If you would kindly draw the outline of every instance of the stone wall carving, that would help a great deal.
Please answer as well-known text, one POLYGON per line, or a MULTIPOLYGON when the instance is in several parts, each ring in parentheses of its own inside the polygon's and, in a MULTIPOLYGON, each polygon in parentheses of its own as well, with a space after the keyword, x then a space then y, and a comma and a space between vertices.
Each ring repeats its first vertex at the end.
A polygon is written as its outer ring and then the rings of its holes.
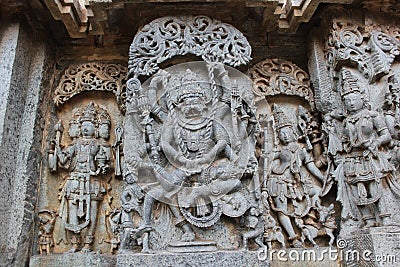
MULTIPOLYGON (((108 112, 91 101, 87 106, 76 111, 69 123, 68 134, 72 141, 65 149, 61 148, 61 138, 63 130, 62 122, 60 120, 55 127, 56 137, 48 153, 49 157, 49 166, 52 171, 56 171, 60 167, 66 169, 68 173, 62 186, 59 198, 61 202, 57 214, 59 216, 58 225, 58 230, 63 233, 58 236, 59 240, 71 244, 71 252, 82 250, 84 252, 92 251, 92 244, 94 243, 97 225, 100 217, 105 216, 102 206, 104 198, 108 202, 107 197, 108 191, 111 189, 109 183, 109 174, 111 166, 112 155, 111 146, 109 142, 111 121, 108 112)), ((108 233, 96 233, 99 235, 108 233)))
POLYGON ((338 197, 341 201, 343 206, 342 212, 342 216, 359 219, 363 220, 366 228, 378 225, 388 225, 392 224, 391 217, 393 213, 391 207, 388 203, 393 202, 393 193, 399 196, 398 185, 393 176, 394 166, 389 162, 388 155, 380 149, 391 141, 391 136, 386 124, 382 113, 368 110, 366 104, 368 100, 365 96, 363 90, 357 83, 357 81, 348 70, 344 70, 341 95, 343 99, 347 114, 343 122, 344 129, 343 138, 343 158, 337 167, 333 175, 339 184, 338 197))
POLYGON ((290 95, 302 97, 309 102, 311 107, 314 107, 314 97, 310 85, 309 75, 293 63, 279 59, 267 59, 254 65, 249 71, 249 75, 254 84, 254 94, 266 97, 277 95, 290 95))
POLYGON ((49 174, 66 179, 61 186, 59 209, 55 213, 44 200, 38 243, 39 253, 90 251, 98 249, 104 253, 127 255, 140 252, 147 254, 169 251, 173 253, 268 249, 272 248, 333 246, 337 237, 358 231, 373 231, 378 225, 397 233, 400 225, 399 207, 400 189, 398 178, 399 166, 400 84, 399 43, 395 37, 371 27, 365 27, 354 21, 330 21, 332 27, 326 36, 325 45, 316 37, 311 39, 310 52, 311 84, 309 74, 290 61, 279 59, 267 59, 255 64, 247 76, 232 67, 247 64, 250 60, 251 48, 245 37, 232 26, 203 16, 195 17, 162 17, 145 26, 135 37, 130 48, 129 71, 119 66, 94 63, 71 66, 62 77, 54 99, 60 106, 82 90, 111 91, 117 95, 120 108, 126 100, 123 129, 112 118, 112 107, 86 99, 82 106, 69 113, 61 109, 59 122, 54 125, 54 137, 48 152, 49 174), (161 70, 160 64, 176 56, 190 53, 202 57, 203 61, 182 63, 161 70), (68 141, 64 130, 67 121, 68 141), (67 243, 61 250, 62 242, 67 243))
MULTIPOLYGON (((55 137, 49 150, 49 168, 57 175, 63 167, 66 181, 61 187, 60 204, 54 229, 55 249, 60 252, 59 242, 69 243, 65 247, 74 252, 79 250, 85 252, 100 248, 103 253, 132 253, 139 250, 145 253, 166 250, 175 252, 214 251, 222 247, 250 250, 273 246, 292 247, 317 246, 321 236, 329 246, 333 244, 336 225, 333 217, 334 207, 325 197, 333 182, 327 180, 324 139, 314 112, 314 97, 307 73, 292 63, 279 59, 263 60, 250 70, 251 81, 247 76, 223 63, 234 65, 248 63, 251 49, 242 35, 237 35, 236 29, 204 17, 167 18, 155 20, 137 34, 132 44, 127 87, 126 108, 124 129, 114 125, 115 135, 111 134, 111 114, 103 107, 91 102, 71 113, 67 130, 70 142, 63 139, 64 133, 63 121, 59 121, 54 127, 55 137), (221 47, 233 49, 225 53, 215 49, 216 57, 207 58, 202 62, 190 62, 160 70, 143 83, 139 81, 140 76, 153 74, 161 62, 177 54, 200 53, 200 47, 221 44, 220 35, 209 35, 222 25, 232 40, 239 36, 240 42, 221 47), (143 36, 149 36, 150 29, 164 30, 165 37, 174 23, 181 26, 171 38, 157 39, 160 44, 184 46, 187 40, 193 40, 192 46, 181 50, 157 50, 151 55, 143 49, 143 36), (116 205, 109 202, 112 177, 122 176, 123 180, 112 190, 116 205), (297 101, 273 103, 275 96, 297 96, 297 101), (201 32, 192 28, 201 23, 208 26, 201 32), (97 245, 103 239, 107 247, 97 245)), ((56 91, 56 103, 62 104, 83 90, 106 91, 111 88, 122 95, 124 67, 95 63, 70 67, 62 77, 56 91)))
POLYGON ((108 64, 93 62, 87 63, 70 66, 63 74, 55 91, 54 97, 54 101, 57 106, 61 106, 74 96, 79 94, 84 91, 106 91, 114 93, 118 104, 122 112, 125 112, 126 85, 126 80, 127 68, 117 64, 108 64))
POLYGON ((265 189, 268 193, 271 209, 277 213, 278 220, 292 242, 293 247, 303 247, 304 238, 301 241, 294 230, 295 224, 299 229, 303 236, 307 237, 312 244, 317 245, 313 239, 318 236, 316 234, 318 228, 328 229, 325 233, 329 233, 332 237, 330 244, 332 245, 334 238, 331 231, 336 228, 334 225, 321 227, 317 227, 317 212, 320 224, 323 224, 328 215, 321 212, 323 209, 321 198, 326 177, 324 175, 315 164, 313 157, 301 143, 297 141, 295 130, 292 124, 279 106, 274 106, 274 112, 275 130, 279 140, 279 146, 275 148, 273 156, 270 156, 270 171, 265 179, 265 189), (291 217, 295 222, 291 222, 291 217))
MULTIPOLYGON (((54 19, 62 21, 71 38, 83 38, 88 36, 88 34, 93 35, 100 35, 104 34, 104 24, 107 20, 107 12, 96 7, 96 1, 84 0, 45 0, 44 2, 54 18, 54 19)), ((113 1, 99 1, 111 5, 113 1)))
POLYGON ((337 21, 333 23, 333 27, 327 39, 326 46, 328 53, 327 57, 331 71, 335 71, 338 65, 355 63, 360 71, 371 84, 383 76, 388 74, 395 57, 399 54, 399 43, 397 39, 387 34, 380 32, 374 30, 368 33, 368 43, 365 45, 364 37, 359 28, 360 26, 354 25, 350 22, 337 21), (346 61, 350 61, 347 63, 343 63, 346 61))
MULTIPOLYGON (((247 248, 251 239, 261 248, 275 240, 286 248, 286 243, 298 247, 304 246, 306 238, 313 245, 317 245, 314 239, 319 235, 328 236, 330 246, 334 241, 333 231, 337 228, 333 216, 333 205, 325 206, 320 198, 328 193, 332 183, 326 181, 326 176, 319 168, 325 169, 321 131, 312 114, 306 110, 314 108, 314 97, 310 86, 308 74, 290 62, 277 59, 262 61, 251 69, 250 75, 255 85, 250 93, 251 84, 242 81, 236 73, 219 63, 195 63, 172 67, 167 70, 161 70, 142 85, 133 77, 128 81, 130 109, 126 125, 125 146, 126 166, 131 172, 144 171, 153 173, 150 181, 156 185, 147 189, 144 199, 143 223, 137 228, 133 228, 134 238, 148 233, 151 239, 159 235, 165 235, 151 218, 155 201, 167 203, 172 215, 182 229, 179 246, 172 241, 167 245, 175 251, 213 249, 210 244, 206 246, 199 238, 196 229, 213 228, 221 221, 222 215, 230 217, 241 217, 246 228, 243 234, 242 247, 247 248), (258 164, 254 145, 259 134, 257 117, 272 117, 273 113, 265 114, 256 110, 252 96, 254 92, 257 103, 276 95, 295 95, 309 103, 307 108, 300 106, 293 110, 298 118, 293 124, 287 120, 283 124, 281 115, 275 115, 275 122, 269 132, 278 132, 264 136, 264 172, 255 171, 258 164), (281 179, 288 182, 287 186, 276 186, 281 179), (281 196, 283 192, 291 192, 284 201, 281 196), (249 192, 238 189, 247 186, 253 189, 249 192), (296 189, 291 188, 292 183, 296 184, 296 189), (280 226, 272 226, 278 221, 280 226), (144 146, 141 140, 149 143, 144 146), (230 179, 224 178, 225 172, 230 179), (287 241, 283 234, 288 235, 287 241), (314 177, 307 181, 310 175, 314 177)), ((140 62, 140 56, 131 53, 135 62, 140 62)), ((135 73, 137 67, 133 63, 131 75, 135 73)), ((275 107, 276 114, 284 113, 275 107)), ((149 66, 143 65, 143 70, 147 70, 149 66)), ((166 19, 156 21, 164 23, 166 19)))
MULTIPOLYGON (((49 125, 51 134, 49 145, 47 151, 47 167, 44 178, 41 184, 42 198, 38 205, 43 208, 39 213, 40 222, 39 228, 38 249, 40 253, 85 252, 99 251, 105 253, 114 252, 120 243, 120 231, 118 227, 121 217, 125 218, 128 216, 121 216, 121 210, 115 209, 121 201, 117 198, 121 193, 118 189, 122 183, 119 179, 122 175, 123 165, 123 150, 121 121, 119 109, 113 99, 101 97, 94 100, 93 94, 70 100, 69 105, 63 105, 61 110, 57 112, 57 122, 53 125, 49 125)), ((79 69, 83 73, 93 73, 93 64, 88 63, 86 68, 79 69)), ((106 86, 108 81, 97 80, 97 87, 106 86)), ((79 85, 79 83, 71 83, 71 89, 79 85)), ((66 83, 62 79, 61 83, 66 83)))
MULTIPOLYGON (((147 171, 147 181, 139 178, 139 183, 150 184, 145 189, 143 212, 143 222, 137 228, 131 227, 132 234, 129 239, 143 238, 155 239, 160 236, 169 243, 163 244, 152 243, 152 248, 168 249, 174 251, 206 251, 215 250, 224 240, 205 241, 201 236, 208 233, 198 230, 210 228, 210 233, 217 233, 220 227, 226 227, 221 221, 223 216, 242 219, 248 230, 243 237, 243 246, 247 248, 249 239, 254 239, 259 246, 264 246, 262 240, 264 231, 262 213, 257 204, 260 198, 260 184, 255 153, 255 135, 257 131, 257 124, 250 81, 241 73, 221 64, 226 63, 234 66, 248 62, 251 50, 245 38, 229 25, 220 23, 205 17, 160 18, 147 26, 135 37, 130 50, 130 75, 134 77, 128 81, 127 115, 125 125, 125 141, 124 152, 126 161, 127 177, 132 173, 147 171), (154 73, 158 68, 158 64, 174 55, 192 53, 203 56, 204 62, 179 65, 166 70, 161 70, 142 85, 135 77, 154 73), (152 219, 154 202, 160 202, 169 207, 167 211, 181 229, 182 235, 177 237, 170 225, 162 226, 152 219), (144 36, 156 37, 161 50, 156 50, 149 55, 143 47, 144 36), (162 31, 164 37, 148 35, 152 28, 156 32, 162 31), (171 35, 172 25, 177 25, 172 39, 171 35), (169 49, 164 47, 167 41, 169 49)), ((239 236, 237 230, 231 233, 239 236)), ((143 243, 143 251, 147 251, 143 243)))
POLYGON ((129 76, 149 75, 153 74, 159 70, 159 63, 178 55, 185 55, 189 53, 200 57, 207 62, 219 62, 233 66, 237 66, 248 63, 250 59, 251 47, 243 34, 232 26, 204 16, 200 16, 194 17, 189 16, 185 17, 165 17, 155 20, 144 27, 135 37, 131 45, 129 55, 129 76))
POLYGON ((38 214, 39 218, 39 222, 40 226, 39 225, 38 242, 38 249, 40 254, 44 254, 46 253, 47 255, 52 254, 52 249, 54 245, 53 233, 54 229, 54 225, 56 218, 56 214, 54 211, 50 210, 41 210, 38 214))
POLYGON ((325 57, 320 56, 321 48, 320 42, 313 49, 319 49, 319 55, 314 51, 314 61, 318 63, 325 60, 329 71, 329 79, 327 83, 331 85, 335 109, 320 107, 323 117, 322 127, 326 140, 326 152, 328 167, 330 174, 328 180, 337 182, 338 189, 337 199, 341 204, 341 214, 342 220, 340 232, 340 236, 353 235, 357 239, 357 231, 381 226, 385 229, 392 227, 397 230, 387 230, 398 232, 399 220, 398 215, 399 187, 397 175, 398 169, 396 161, 396 145, 398 137, 395 129, 397 98, 397 75, 399 67, 397 57, 399 53, 398 28, 394 26, 378 27, 373 14, 364 20, 351 18, 351 14, 347 11, 337 18, 326 19, 325 22, 332 27, 325 37, 325 57))
MULTIPOLYGON (((318 246, 315 239, 319 236, 323 236, 328 245, 333 245, 335 238, 333 233, 337 227, 334 215, 334 206, 326 196, 329 192, 333 182, 328 179, 326 156, 326 145, 324 141, 324 135, 314 111, 314 95, 311 88, 308 74, 290 62, 277 59, 268 59, 254 65, 248 72, 253 81, 253 90, 256 97, 257 113, 263 132, 262 154, 259 161, 263 169, 260 175, 261 179, 263 200, 265 204, 264 216, 271 226, 265 229, 266 243, 271 247, 271 242, 276 239, 284 248, 286 243, 293 247, 318 246), (292 98, 276 98, 276 96, 297 96, 297 101, 292 98)), ((321 95, 318 95, 319 100, 318 104, 321 108, 321 95)))
POLYGON ((324 43, 319 39, 320 32, 316 30, 311 33, 311 39, 309 43, 309 53, 310 55, 309 60, 310 80, 313 85, 314 92, 315 98, 315 105, 317 110, 324 113, 328 113, 334 109, 337 102, 338 96, 336 92, 333 89, 331 78, 328 68, 328 62, 325 60, 324 43))
MULTIPOLYGON (((194 229, 213 228, 220 222, 223 215, 237 219, 249 212, 248 219, 252 220, 248 238, 253 237, 250 233, 255 227, 262 235, 262 225, 257 224, 259 213, 248 211, 251 206, 257 206, 255 201, 259 195, 255 194, 243 184, 250 184, 259 191, 258 182, 253 181, 259 177, 255 174, 257 163, 255 158, 254 133, 256 121, 251 99, 252 95, 245 91, 252 84, 243 76, 238 75, 234 85, 230 79, 230 72, 222 64, 186 63, 160 72, 143 85, 139 98, 140 103, 148 103, 139 105, 137 114, 133 115, 134 125, 126 125, 125 133, 132 133, 131 127, 141 126, 142 137, 133 144, 128 141, 131 137, 126 136, 124 153, 127 162, 126 167, 130 170, 127 174, 140 170, 149 172, 145 180, 139 178, 139 182, 146 185, 146 191, 143 202, 143 223, 133 231, 133 237, 140 237, 145 234, 166 236, 165 230, 152 219, 155 202, 160 202, 167 206, 176 223, 182 230, 182 235, 178 237, 179 242, 173 240, 167 245, 174 251, 189 251, 216 250, 217 240, 205 241, 198 237, 194 229), (149 99, 157 99, 153 104, 149 99), (151 98, 152 94, 159 96, 151 98), (145 145, 139 140, 145 140, 145 145)), ((167 231, 174 233, 174 229, 167 225, 167 231)))

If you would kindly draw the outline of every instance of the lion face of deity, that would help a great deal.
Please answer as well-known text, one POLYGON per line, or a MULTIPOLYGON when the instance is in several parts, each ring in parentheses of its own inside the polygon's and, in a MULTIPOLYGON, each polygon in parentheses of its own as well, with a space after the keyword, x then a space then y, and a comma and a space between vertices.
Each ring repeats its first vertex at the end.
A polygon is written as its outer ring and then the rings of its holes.
POLYGON ((204 100, 200 97, 189 97, 191 98, 187 98, 183 99, 179 106, 185 118, 189 119, 193 119, 198 118, 202 116, 207 107, 204 100))

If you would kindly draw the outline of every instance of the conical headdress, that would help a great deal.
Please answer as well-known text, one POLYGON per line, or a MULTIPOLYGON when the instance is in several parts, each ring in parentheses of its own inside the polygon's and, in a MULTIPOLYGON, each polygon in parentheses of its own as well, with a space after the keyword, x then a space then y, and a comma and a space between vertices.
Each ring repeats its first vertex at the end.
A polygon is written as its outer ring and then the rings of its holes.
POLYGON ((111 120, 110 116, 106 110, 102 108, 99 108, 98 119, 99 124, 106 124, 110 125, 111 124, 111 120))
POLYGON ((348 70, 343 70, 342 75, 342 82, 341 95, 342 97, 351 93, 363 93, 359 85, 356 77, 348 70))
POLYGON ((284 127, 293 127, 292 123, 290 121, 282 109, 278 105, 274 105, 273 108, 274 117, 275 125, 276 129, 280 129, 284 127))

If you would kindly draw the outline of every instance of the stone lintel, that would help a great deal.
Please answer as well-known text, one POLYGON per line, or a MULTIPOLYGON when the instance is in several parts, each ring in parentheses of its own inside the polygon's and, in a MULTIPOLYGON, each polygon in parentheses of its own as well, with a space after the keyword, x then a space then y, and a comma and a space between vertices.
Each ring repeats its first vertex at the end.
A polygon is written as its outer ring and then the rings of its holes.
MULTIPOLYGON (((115 9, 124 7, 121 1, 115 0, 87 0, 83 1, 73 0, 45 0, 47 7, 55 20, 61 20, 64 24, 71 38, 85 38, 91 35, 101 35, 105 33, 107 27, 105 26, 107 19, 106 9, 115 9)), ((341 4, 350 4, 355 0, 301 0, 297 1, 291 0, 286 1, 278 0, 246 0, 244 6, 251 7, 259 7, 264 8, 263 23, 267 31, 277 31, 287 33, 295 33, 302 22, 303 23, 309 21, 320 3, 341 4)), ((176 1, 172 0, 163 1, 143 0, 129 0, 122 2, 125 4, 136 3, 152 3, 156 2, 160 4, 167 3, 178 3, 189 2, 184 0, 180 0, 176 1)), ((216 2, 221 2, 221 0, 211 0, 207 1, 189 1, 191 2, 205 2, 209 3, 216 2)), ((238 0, 225 0, 224 2, 228 3, 243 2, 238 0)))

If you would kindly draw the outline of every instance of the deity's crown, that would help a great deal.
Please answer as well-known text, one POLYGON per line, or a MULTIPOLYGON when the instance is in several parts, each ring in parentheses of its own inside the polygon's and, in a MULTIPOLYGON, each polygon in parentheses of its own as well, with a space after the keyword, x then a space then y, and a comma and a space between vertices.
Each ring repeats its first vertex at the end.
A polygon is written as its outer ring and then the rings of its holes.
POLYGON ((71 119, 71 121, 70 119, 68 124, 70 125, 79 124, 79 121, 75 119, 71 119))
POLYGON ((182 102, 184 99, 191 98, 199 98, 203 99, 207 101, 207 100, 211 99, 211 91, 208 93, 210 85, 206 81, 201 80, 199 76, 189 69, 187 69, 184 74, 184 75, 180 77, 176 77, 170 80, 168 88, 173 88, 169 92, 170 100, 176 103, 182 102))
POLYGON ((80 122, 80 118, 82 114, 82 108, 78 108, 80 109, 75 110, 73 114, 71 119, 69 121, 69 125, 75 124, 79 124, 80 122))
POLYGON ((351 93, 358 93, 362 94, 363 92, 359 86, 357 78, 348 70, 344 70, 342 73, 342 82, 341 95, 342 97, 351 93))
POLYGON ((107 111, 105 109, 101 108, 99 108, 98 119, 99 124, 106 124, 110 125, 111 123, 111 118, 107 111))
POLYGON ((181 80, 181 84, 178 90, 177 100, 180 102, 185 99, 188 98, 194 97, 203 98, 205 95, 205 91, 201 87, 199 82, 200 80, 194 72, 193 72, 189 69, 187 69, 184 76, 183 76, 181 80))
MULTIPOLYGON (((198 88, 193 88, 195 89, 182 89, 179 93, 177 101, 180 102, 185 99, 190 98, 203 98, 204 96, 204 91, 198 88)), ((194 86, 192 85, 187 85, 190 86, 194 86)))
POLYGON ((280 129, 286 127, 293 127, 292 123, 290 121, 282 109, 282 108, 275 104, 274 103, 273 108, 274 117, 275 125, 276 129, 280 129))
POLYGON ((82 110, 81 115, 79 119, 79 122, 89 121, 95 124, 96 124, 97 116, 97 110, 94 102, 91 102, 82 110))

